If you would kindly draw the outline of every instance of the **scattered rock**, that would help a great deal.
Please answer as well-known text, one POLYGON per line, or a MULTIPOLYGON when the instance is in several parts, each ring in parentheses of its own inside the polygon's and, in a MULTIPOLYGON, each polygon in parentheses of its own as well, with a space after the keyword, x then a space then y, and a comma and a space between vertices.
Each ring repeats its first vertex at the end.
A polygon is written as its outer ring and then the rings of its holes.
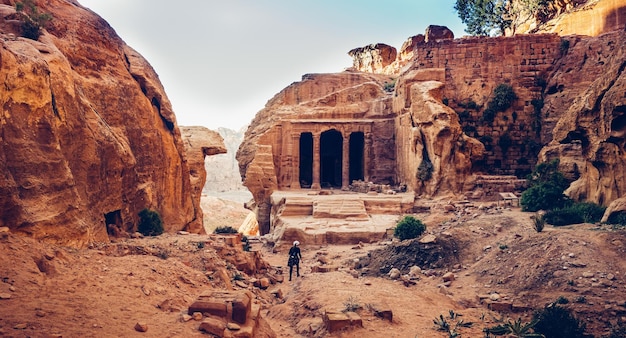
POLYGON ((489 295, 489 299, 493 301, 497 301, 502 297, 497 293, 492 293, 489 295))
POLYGON ((416 266, 412 266, 409 271, 409 276, 414 277, 418 277, 421 273, 422 271, 420 267, 416 266))
POLYGON ((192 318, 196 321, 201 321, 203 318, 203 314, 200 312, 195 312, 192 314, 192 318))
POLYGON ((139 332, 147 332, 148 328, 148 327, 147 323, 143 322, 137 322, 134 327, 135 330, 139 332))
POLYGON ((235 323, 229 322, 226 326, 229 330, 234 331, 236 331, 241 330, 241 326, 235 323))
POLYGON ((444 282, 450 282, 455 280, 455 275, 451 272, 446 272, 442 277, 444 282))
POLYGON ((199 326, 199 330, 219 337, 223 337, 226 327, 226 323, 222 320, 218 318, 212 317, 206 317, 199 326))
POLYGON ((400 270, 396 268, 393 268, 389 271, 388 276, 392 279, 398 279, 401 275, 401 274, 400 270))
POLYGON ((594 277, 594 273, 587 271, 585 272, 583 272, 582 277, 586 278, 590 278, 594 277))
POLYGON ((427 234, 421 238, 419 242, 422 244, 429 244, 436 243, 437 237, 431 234, 427 234))

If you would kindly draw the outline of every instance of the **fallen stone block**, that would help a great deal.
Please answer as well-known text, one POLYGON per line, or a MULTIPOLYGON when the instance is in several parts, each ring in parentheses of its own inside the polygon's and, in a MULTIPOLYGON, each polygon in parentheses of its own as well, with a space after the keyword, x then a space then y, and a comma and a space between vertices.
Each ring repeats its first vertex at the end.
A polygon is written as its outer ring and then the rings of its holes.
POLYGON ((193 303, 189 306, 188 310, 188 314, 191 315, 196 312, 204 313, 220 317, 226 317, 227 313, 227 307, 226 303, 221 300, 208 297, 201 296, 193 303))
POLYGON ((241 293, 236 295, 232 302, 232 319, 236 322, 241 324, 245 323, 249 313, 250 313, 252 300, 250 294, 246 293, 241 293))
POLYGON ((504 312, 508 312, 512 311, 512 303, 508 302, 491 302, 487 307, 493 311, 504 312))
POLYGON ((338 271, 339 267, 337 266, 328 265, 325 265, 321 266, 313 266, 312 268, 312 272, 325 273, 334 271, 338 271))
POLYGON ((211 317, 206 317, 201 323, 198 330, 220 337, 224 337, 224 332, 226 328, 226 322, 219 318, 211 317))
POLYGON ((324 315, 324 322, 326 326, 328 332, 330 333, 358 326, 358 327, 362 327, 363 325, 361 317, 355 312, 335 312, 327 311, 324 315))
POLYGON ((350 327, 350 318, 341 312, 326 312, 324 316, 324 322, 326 326, 327 331, 330 333, 342 330, 350 327))

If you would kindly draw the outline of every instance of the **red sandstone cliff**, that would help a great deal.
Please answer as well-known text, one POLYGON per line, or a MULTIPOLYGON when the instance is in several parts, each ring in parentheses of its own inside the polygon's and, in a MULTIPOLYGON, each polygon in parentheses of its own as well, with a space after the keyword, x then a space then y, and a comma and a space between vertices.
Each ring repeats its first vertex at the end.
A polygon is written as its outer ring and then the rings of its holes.
POLYGON ((0 90, 3 108, 0 123, 0 226, 7 226, 15 231, 29 234, 36 238, 81 246, 91 241, 107 239, 106 224, 114 224, 119 230, 132 231, 138 219, 137 213, 144 208, 154 209, 161 214, 166 230, 181 230, 197 218, 197 208, 191 198, 190 173, 175 115, 156 73, 144 58, 123 42, 103 19, 72 0, 36 1, 40 11, 52 14, 53 19, 37 42, 20 36, 15 20, 13 1, 5 0, 0 3, 0 75, 4 84, 0 90))
MULTIPOLYGON (((515 33, 556 33, 562 36, 569 35, 580 35, 597 36, 609 32, 617 30, 623 30, 626 19, 626 0, 558 0, 552 2, 543 15, 535 16, 521 15, 514 20, 515 33)), ((512 30, 507 33, 511 34, 512 30)))

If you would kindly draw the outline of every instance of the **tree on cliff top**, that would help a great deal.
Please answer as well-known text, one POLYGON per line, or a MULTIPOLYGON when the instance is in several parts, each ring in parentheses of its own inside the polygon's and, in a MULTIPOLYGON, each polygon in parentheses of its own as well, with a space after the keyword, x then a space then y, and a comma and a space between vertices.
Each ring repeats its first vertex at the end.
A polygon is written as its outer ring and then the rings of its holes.
POLYGON ((511 26, 512 20, 508 17, 510 16, 511 0, 456 0, 454 7, 458 14, 461 21, 468 27, 464 30, 471 35, 483 36, 504 35, 506 29, 511 26))
POLYGON ((467 25, 466 32, 472 35, 485 36, 504 35, 507 29, 512 29, 514 34, 516 29, 515 25, 523 22, 527 22, 534 19, 539 23, 545 22, 557 15, 566 4, 575 6, 586 1, 576 0, 561 0, 558 2, 555 0, 456 0, 454 7, 458 14, 461 21, 467 25))

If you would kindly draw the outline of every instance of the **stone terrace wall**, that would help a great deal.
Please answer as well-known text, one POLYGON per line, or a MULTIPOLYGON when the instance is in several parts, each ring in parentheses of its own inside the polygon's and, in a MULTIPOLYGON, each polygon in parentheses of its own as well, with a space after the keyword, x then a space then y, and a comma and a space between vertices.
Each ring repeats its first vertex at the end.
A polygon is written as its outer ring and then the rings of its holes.
POLYGON ((444 102, 458 113, 465 133, 482 141, 486 145, 487 154, 484 163, 477 163, 475 169, 488 171, 495 174, 513 174, 519 171, 527 171, 534 166, 538 150, 539 136, 538 132, 540 127, 532 103, 533 99, 541 100, 545 82, 554 65, 561 56, 561 38, 555 34, 542 34, 538 35, 521 35, 494 38, 474 37, 436 43, 423 43, 415 46, 412 69, 445 68, 444 102), (480 120, 496 86, 504 83, 512 86, 518 98, 506 112, 499 112, 492 124, 480 120), (513 143, 504 154, 498 145, 498 141, 503 134, 508 134, 513 143), (478 108, 472 109, 471 103, 475 103, 478 108))

